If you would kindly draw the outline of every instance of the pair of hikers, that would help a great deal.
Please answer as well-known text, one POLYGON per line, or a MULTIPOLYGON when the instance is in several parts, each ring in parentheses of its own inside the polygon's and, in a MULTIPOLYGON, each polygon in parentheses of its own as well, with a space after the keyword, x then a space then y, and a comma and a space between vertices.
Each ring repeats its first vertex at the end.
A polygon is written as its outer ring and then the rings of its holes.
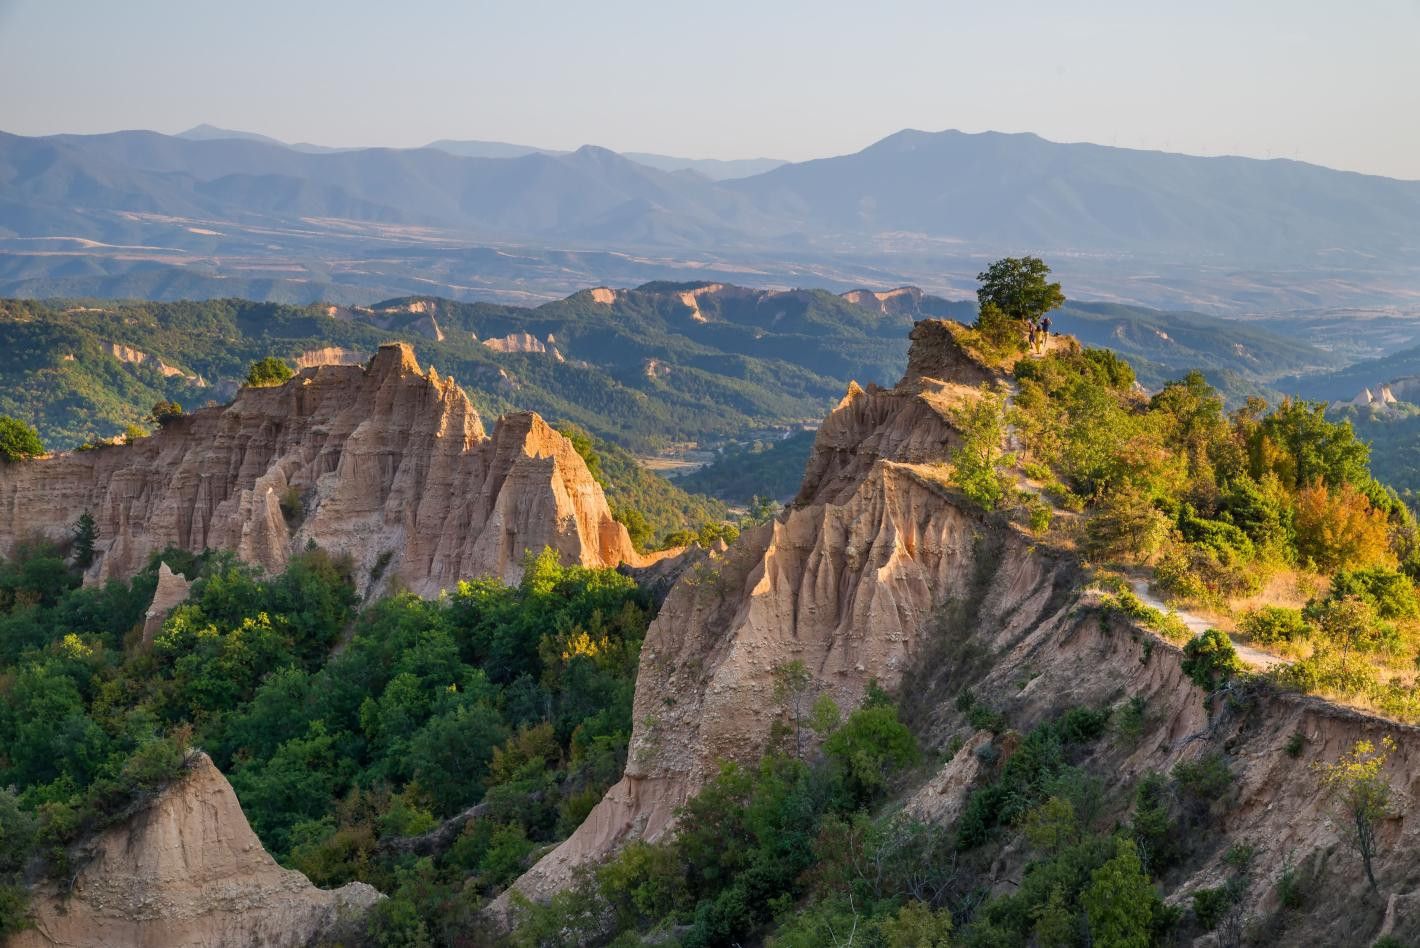
POLYGON ((1038 353, 1047 344, 1051 322, 1047 315, 1041 319, 1038 323, 1033 320, 1029 322, 1029 346, 1031 352, 1038 353))

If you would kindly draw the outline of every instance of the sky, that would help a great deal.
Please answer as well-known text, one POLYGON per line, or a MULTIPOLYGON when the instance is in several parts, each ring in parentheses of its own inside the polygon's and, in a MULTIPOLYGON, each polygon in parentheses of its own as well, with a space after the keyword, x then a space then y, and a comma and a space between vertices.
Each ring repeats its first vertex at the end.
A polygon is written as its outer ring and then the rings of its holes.
POLYGON ((401 0, 245 0, 238 4, 211 0, 0 0, 0 130, 27 135, 147 128, 172 134, 202 122, 322 145, 415 147, 440 138, 498 140, 558 149, 587 144, 692 157, 805 159, 854 152, 899 129, 1034 132, 1050 139, 1214 155, 1293 158, 1338 168, 1420 180, 1420 0, 1226 0, 1076 0, 1070 3, 997 0, 916 2, 608 0, 401 0))

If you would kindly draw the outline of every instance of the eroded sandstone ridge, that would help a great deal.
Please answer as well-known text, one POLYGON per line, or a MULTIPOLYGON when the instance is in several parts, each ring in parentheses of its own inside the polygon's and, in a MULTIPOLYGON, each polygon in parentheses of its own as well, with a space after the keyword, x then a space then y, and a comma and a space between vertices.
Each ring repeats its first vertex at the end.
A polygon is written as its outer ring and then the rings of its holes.
MULTIPOLYGON (((1143 709, 1137 738, 1101 741, 1086 766, 1103 780, 1105 820, 1127 826, 1139 779, 1209 753, 1225 754, 1232 777, 1216 833, 1197 843, 1203 851, 1161 881, 1166 901, 1186 907, 1196 890, 1220 885, 1228 875, 1223 854, 1236 844, 1255 848, 1255 868, 1245 898, 1261 944, 1367 944, 1387 933, 1408 944, 1420 937, 1420 820, 1411 802, 1420 798, 1420 730, 1308 697, 1251 685, 1212 701, 1182 671, 1180 651, 1088 590, 1074 552, 1036 537, 1001 515, 983 513, 949 485, 945 462, 958 442, 951 409, 995 377, 960 347, 952 324, 926 320, 916 325, 907 375, 891 390, 853 386, 819 431, 799 496, 783 516, 688 569, 671 590, 644 643, 636 690, 633 731, 625 774, 576 832, 515 883, 526 895, 543 899, 568 883, 576 867, 608 856, 630 839, 661 837, 673 824, 676 808, 703 785, 725 759, 751 763, 767 749, 775 723, 789 725, 785 703, 774 698, 774 668, 798 659, 812 676, 809 694, 828 693, 845 709, 860 702, 870 680, 895 690, 923 747, 945 762, 904 795, 906 811, 949 832, 971 789, 998 773, 1020 736, 973 733, 958 698, 968 689, 1022 732, 1075 706, 1143 709), (1399 802, 1382 822, 1377 870, 1384 899, 1370 897, 1343 821, 1318 786, 1315 765, 1334 761, 1361 739, 1377 742, 1387 735, 1397 743, 1383 771, 1399 802), (1288 908, 1285 935, 1274 929, 1282 874, 1313 880, 1305 906, 1288 908), (994 740, 996 755, 977 753, 994 740)), ((1004 894, 1019 887, 1030 853, 1016 846, 983 867, 979 883, 1004 894)), ((506 897, 491 909, 506 918, 506 897)))
MULTIPOLYGON (((895 688, 909 668, 931 617, 948 598, 965 596, 983 563, 977 547, 983 519, 945 485, 943 463, 960 441, 949 412, 991 375, 959 349, 949 324, 926 320, 915 327, 909 375, 894 389, 852 387, 819 430, 798 499, 778 521, 743 534, 730 548, 687 571, 672 589, 645 640, 638 674, 633 731, 625 775, 574 834, 517 883, 524 892, 541 897, 565 883, 575 865, 604 856, 629 837, 657 837, 670 823, 676 809, 714 773, 720 760, 754 761, 763 751, 782 710, 772 699, 775 667, 800 660, 815 679, 811 690, 830 693, 845 708, 859 703, 870 681, 895 688)), ((990 566, 1018 576, 1033 599, 1049 598, 1049 585, 1029 557, 1014 551, 990 566)))
POLYGON ((31 908, 34 927, 11 937, 6 948, 104 948, 121 945, 136 948, 246 948, 250 946, 305 946, 354 925, 381 896, 365 883, 352 883, 334 891, 317 889, 301 873, 281 868, 263 849, 243 814, 230 785, 205 754, 194 753, 183 777, 160 793, 151 804, 82 844, 72 855, 78 871, 73 879, 46 883, 34 893, 31 908))
POLYGON ((407 344, 384 345, 367 365, 324 364, 304 369, 284 386, 242 389, 232 403, 191 413, 128 445, 104 447, 0 468, 0 549, 35 531, 62 538, 85 510, 97 517, 100 535, 90 581, 129 575, 169 544, 190 550, 231 549, 243 559, 276 572, 309 541, 354 558, 361 587, 391 579, 424 596, 481 574, 517 581, 525 551, 551 546, 567 562, 599 567, 637 561, 626 530, 611 517, 604 495, 571 444, 535 414, 506 415, 488 435, 466 394, 450 379, 422 371, 407 344))

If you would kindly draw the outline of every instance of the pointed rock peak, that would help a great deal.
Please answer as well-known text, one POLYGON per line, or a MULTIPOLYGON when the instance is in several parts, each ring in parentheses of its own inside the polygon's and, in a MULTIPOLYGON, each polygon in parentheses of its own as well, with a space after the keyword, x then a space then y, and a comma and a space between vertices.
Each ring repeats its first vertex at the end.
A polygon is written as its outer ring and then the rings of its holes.
POLYGON ((995 381, 1001 375, 971 354, 959 341, 958 336, 966 327, 959 323, 938 319, 916 321, 910 335, 911 344, 909 352, 907 373, 903 380, 904 385, 928 378, 974 386, 995 381))
POLYGON ((849 405, 859 397, 865 394, 861 386, 854 380, 850 380, 845 394, 837 405, 835 410, 841 409, 849 405))
POLYGON ((369 373, 379 376, 412 374, 422 374, 412 347, 407 343, 401 342, 383 343, 370 363, 369 373))

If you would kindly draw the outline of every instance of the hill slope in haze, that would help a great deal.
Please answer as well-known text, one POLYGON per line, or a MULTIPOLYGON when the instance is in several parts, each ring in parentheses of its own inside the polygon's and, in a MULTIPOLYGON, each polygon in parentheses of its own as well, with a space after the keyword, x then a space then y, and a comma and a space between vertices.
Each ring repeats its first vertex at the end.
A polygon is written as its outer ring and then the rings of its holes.
POLYGON ((1413 254, 1420 246, 1420 183, 1336 171, 1294 161, 1199 157, 1084 144, 1058 144, 1031 134, 939 132, 901 131, 853 155, 790 164, 728 186, 750 197, 763 212, 790 218, 801 228, 823 227, 844 234, 904 233, 984 245, 1242 259, 1291 259, 1333 256, 1413 254))
POLYGON ((1058 144, 1030 135, 898 132, 853 155, 782 165, 763 173, 717 183, 704 174, 663 171, 599 147, 585 146, 567 155, 534 151, 497 158, 451 155, 455 143, 419 149, 301 150, 258 138, 183 138, 136 131, 40 138, 0 135, 0 235, 78 237, 177 246, 192 232, 171 220, 305 220, 325 227, 338 220, 436 228, 465 239, 554 239, 563 243, 649 248, 685 247, 784 251, 806 247, 863 251, 891 241, 988 251, 1064 251, 1206 261, 1263 261, 1369 267, 1377 260, 1413 260, 1420 243, 1420 184, 1327 169, 1298 162, 1196 157, 1082 144, 1058 144))

